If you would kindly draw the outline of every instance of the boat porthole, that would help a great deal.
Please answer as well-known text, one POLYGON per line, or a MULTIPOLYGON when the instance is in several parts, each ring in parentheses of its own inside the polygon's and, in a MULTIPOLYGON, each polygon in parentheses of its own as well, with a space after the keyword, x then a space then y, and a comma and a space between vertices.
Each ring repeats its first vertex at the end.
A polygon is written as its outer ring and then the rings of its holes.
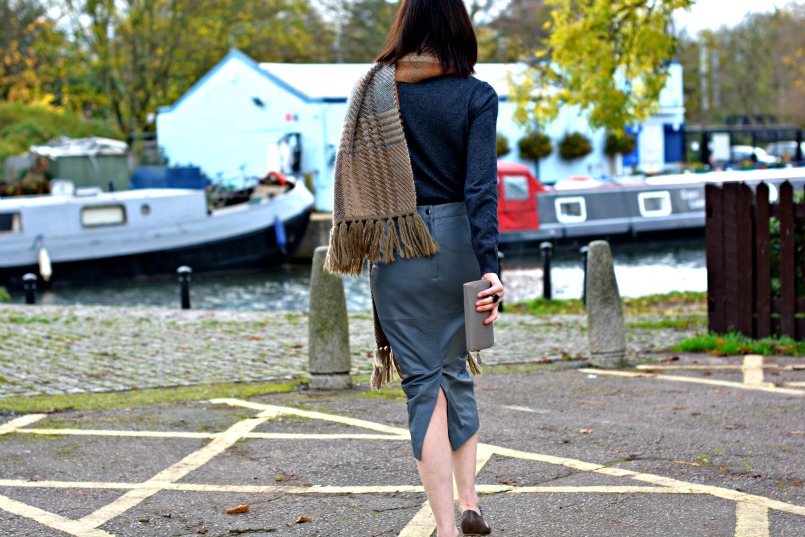
POLYGON ((150 214, 151 210, 149 205, 147 204, 142 204, 140 210, 140 211, 143 216, 147 216, 150 214))

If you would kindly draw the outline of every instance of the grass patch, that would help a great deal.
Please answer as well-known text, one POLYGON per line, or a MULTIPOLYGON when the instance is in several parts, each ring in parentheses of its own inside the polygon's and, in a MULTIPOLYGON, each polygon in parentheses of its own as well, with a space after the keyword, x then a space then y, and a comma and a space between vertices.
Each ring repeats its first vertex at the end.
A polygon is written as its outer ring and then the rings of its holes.
POLYGON ((707 324, 707 318, 702 316, 694 316, 686 319, 666 319, 659 321, 645 321, 624 323, 626 328, 649 329, 689 329, 698 326, 702 326, 707 324))
POLYGON ((771 355, 783 355, 796 356, 805 355, 805 342, 799 342, 787 337, 771 337, 760 339, 752 339, 738 333, 733 332, 726 334, 698 334, 686 339, 670 348, 670 350, 681 352, 707 352, 719 356, 752 354, 771 355))
POLYGON ((525 302, 520 302, 512 304, 506 304, 505 312, 510 312, 541 316, 572 314, 582 314, 586 311, 583 302, 579 299, 553 300, 548 300, 541 297, 525 302))
POLYGON ((24 413, 43 411, 84 410, 103 410, 127 407, 138 407, 169 403, 176 403, 228 397, 245 398, 268 394, 292 392, 302 381, 295 381, 254 383, 221 383, 190 386, 136 390, 122 392, 86 393, 54 395, 25 396, 0 398, 0 410, 24 413))
MULTIPOLYGON (((639 314, 659 312, 666 314, 675 312, 682 309, 698 308, 705 309, 707 296, 705 292, 673 292, 665 294, 658 294, 634 298, 626 297, 621 299, 625 314, 639 314)), ((554 300, 546 300, 540 297, 529 301, 516 303, 506 306, 506 311, 510 312, 542 316, 569 314, 584 314, 586 309, 581 299, 554 300)))
POLYGON ((50 324, 54 320, 45 316, 37 315, 26 316, 22 315, 14 315, 12 314, 4 319, 6 323, 13 324, 50 324))

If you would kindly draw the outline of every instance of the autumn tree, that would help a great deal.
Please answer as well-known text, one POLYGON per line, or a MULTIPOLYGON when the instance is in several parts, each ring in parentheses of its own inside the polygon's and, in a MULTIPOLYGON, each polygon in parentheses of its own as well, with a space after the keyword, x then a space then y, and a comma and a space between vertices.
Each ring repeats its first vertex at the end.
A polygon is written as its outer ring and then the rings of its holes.
POLYGON ((38 0, 0 0, 0 100, 28 102, 46 97, 58 75, 58 70, 61 63, 59 51, 65 38, 56 28, 55 22, 48 17, 45 7, 38 0))
POLYGON ((69 87, 85 101, 95 103, 112 115, 122 130, 131 136, 154 127, 151 120, 158 107, 172 103, 184 93, 233 47, 239 48, 259 61, 318 61, 329 52, 331 39, 323 22, 304 0, 63 0, 59 5, 75 42, 72 59, 80 74, 69 87))
POLYGON ((535 53, 536 64, 518 81, 513 93, 519 104, 517 119, 524 124, 535 123, 543 125, 557 117, 561 106, 578 105, 587 115, 589 123, 594 128, 605 127, 613 131, 622 131, 626 126, 643 120, 654 112, 668 75, 668 64, 675 52, 676 41, 669 31, 672 15, 676 9, 689 7, 694 0, 546 0, 551 9, 550 34, 544 49, 535 53))

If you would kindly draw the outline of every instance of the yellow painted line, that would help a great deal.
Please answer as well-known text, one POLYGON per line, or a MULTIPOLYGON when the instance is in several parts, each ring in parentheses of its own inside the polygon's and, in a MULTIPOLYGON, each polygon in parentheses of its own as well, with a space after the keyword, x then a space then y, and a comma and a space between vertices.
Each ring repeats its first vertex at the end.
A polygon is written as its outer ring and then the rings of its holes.
POLYGON ((409 522, 403 530, 399 533, 398 537, 431 537, 436 529, 433 513, 427 501, 426 501, 418 512, 409 522))
MULTIPOLYGON (((245 419, 233 425, 225 432, 213 439, 203 447, 157 474, 147 482, 151 483, 170 483, 178 480, 205 464, 230 447, 242 437, 277 414, 273 409, 267 409, 254 418, 245 419)), ((122 514, 158 492, 160 488, 143 488, 129 491, 111 503, 82 518, 82 522, 97 527, 122 514)))
POLYGON ((72 435, 81 436, 99 436, 122 437, 165 438, 178 438, 207 439, 216 437, 218 433, 188 432, 146 431, 130 431, 79 429, 57 429, 36 428, 30 429, 16 430, 20 433, 45 435, 62 436, 72 435))
POLYGON ((737 502, 750 503, 772 509, 802 516, 805 516, 805 507, 737 491, 714 486, 683 482, 670 478, 658 476, 650 474, 634 473, 634 475, 628 476, 634 479, 672 488, 686 488, 697 494, 705 494, 737 502))
POLYGON ((742 369, 744 378, 744 384, 751 386, 767 386, 770 384, 764 382, 764 378, 763 363, 764 357, 760 355, 748 355, 744 357, 742 369))
POLYGON ((0 435, 16 432, 21 428, 25 427, 43 419, 48 415, 45 414, 28 414, 12 420, 6 423, 0 424, 0 435))
POLYGON ((591 493, 614 494, 695 494, 691 490, 684 488, 651 487, 641 486, 536 486, 534 487, 515 487, 506 492, 517 494, 528 494, 532 493, 536 494, 555 493, 591 493))
MULTIPOLYGON (((17 429, 13 432, 20 433, 58 436, 60 435, 125 437, 211 439, 220 436, 221 433, 151 431, 127 431, 80 429, 57 429, 36 428, 32 429, 17 429)), ((397 435, 365 434, 304 434, 282 433, 250 433, 243 436, 243 438, 258 439, 287 440, 333 440, 346 439, 369 440, 406 440, 402 437, 397 435)))
POLYGON ((83 522, 69 519, 61 516, 15 500, 2 495, 0 495, 0 509, 15 515, 32 520, 49 528, 75 536, 82 537, 115 537, 111 534, 97 529, 83 522))
POLYGON ((495 450, 490 446, 486 444, 479 444, 478 446, 476 458, 476 475, 480 473, 483 468, 495 454, 495 450))
POLYGON ((214 404, 227 404, 231 406, 238 406, 255 409, 255 410, 272 411, 279 415, 293 415, 310 419, 314 419, 333 422, 399 436, 410 440, 410 432, 406 429, 390 426, 383 424, 342 416, 298 409, 289 407, 283 407, 249 402, 237 399, 224 398, 210 400, 214 404))
POLYGON ((594 471, 604 467, 602 465, 590 463, 578 460, 534 453, 526 452, 484 444, 480 444, 479 449, 483 446, 484 448, 493 450, 494 454, 515 458, 544 462, 551 464, 564 466, 582 471, 594 471))
POLYGON ((634 367, 639 370, 646 370, 650 371, 657 370, 732 370, 737 371, 742 369, 743 365, 715 365, 693 364, 667 365, 657 365, 641 364, 634 367))
POLYGON ((762 391, 781 394, 796 395, 802 396, 805 395, 805 391, 801 390, 783 388, 779 388, 774 386, 749 386, 742 383, 714 380, 716 379, 702 379, 690 377, 622 371, 604 370, 598 369, 584 368, 577 371, 588 374, 618 376, 636 378, 645 378, 693 383, 716 386, 723 386, 738 389, 757 391, 762 391))
POLYGON ((737 502, 736 509, 736 527, 734 537, 769 537, 770 533, 769 514, 768 508, 764 506, 745 502, 737 502))

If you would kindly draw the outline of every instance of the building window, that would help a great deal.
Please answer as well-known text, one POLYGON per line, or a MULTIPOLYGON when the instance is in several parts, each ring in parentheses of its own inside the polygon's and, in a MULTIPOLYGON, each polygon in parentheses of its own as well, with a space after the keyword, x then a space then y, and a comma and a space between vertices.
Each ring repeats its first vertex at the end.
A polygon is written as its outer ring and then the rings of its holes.
POLYGON ((555 200, 555 208, 558 222, 563 223, 577 223, 587 221, 586 203, 584 197, 568 197, 566 198, 560 198, 555 200))
POLYGON ((672 209, 670 193, 665 190, 660 192, 646 192, 638 194, 638 202, 640 214, 644 217, 663 217, 671 215, 672 209))
POLYGON ((0 213, 0 234, 20 233, 22 230, 20 213, 0 213))
POLYGON ((81 212, 81 224, 85 227, 94 227, 122 225, 126 223, 126 218, 125 207, 122 205, 107 205, 103 206, 88 206, 83 208, 81 212))
POLYGON ((529 200, 528 178, 524 176, 503 176, 503 184, 504 188, 503 192, 505 200, 520 201, 529 200))

